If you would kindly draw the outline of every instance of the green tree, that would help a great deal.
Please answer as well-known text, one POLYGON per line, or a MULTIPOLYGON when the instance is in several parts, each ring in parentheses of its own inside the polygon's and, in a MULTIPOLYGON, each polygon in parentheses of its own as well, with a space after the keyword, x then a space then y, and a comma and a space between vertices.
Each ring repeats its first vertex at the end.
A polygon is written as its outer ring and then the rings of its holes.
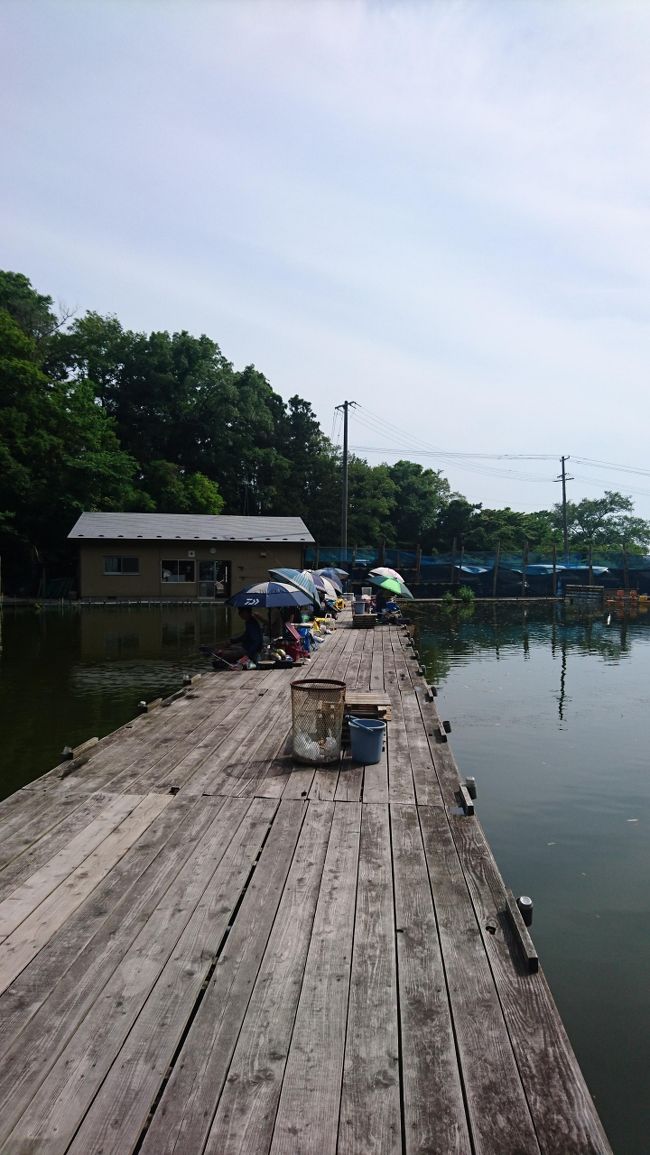
MULTIPOLYGON (((634 516, 632 499, 616 491, 605 491, 601 498, 585 499, 577 503, 567 501, 567 526, 570 548, 583 549, 591 545, 603 551, 615 551, 625 547, 632 552, 645 552, 650 544, 650 522, 634 516)), ((562 505, 558 503, 553 507, 552 522, 556 532, 562 533, 562 505)))
POLYGON ((469 548, 482 549, 487 547, 478 544, 479 536, 475 530, 475 526, 481 510, 481 504, 471 504, 459 494, 453 494, 448 502, 440 509, 436 521, 434 541, 438 551, 446 553, 451 551, 455 542, 457 549, 463 543, 469 548))
POLYGON ((25 333, 6 309, 0 309, 0 508, 10 516, 11 537, 7 544, 9 551, 19 542, 40 554, 61 552, 71 526, 83 509, 124 508, 133 497, 132 481, 137 463, 120 449, 111 421, 95 403, 92 390, 85 384, 53 381, 41 369, 41 356, 35 338, 25 333))
POLYGON ((0 270, 0 308, 6 311, 25 335, 33 340, 36 346, 54 333, 60 323, 52 311, 52 298, 40 294, 35 291, 27 277, 23 274, 0 270))
POLYGON ((390 474, 390 468, 386 465, 370 467, 365 460, 352 456, 349 462, 349 488, 348 539, 349 543, 378 548, 383 538, 387 536, 392 524, 392 517, 395 506, 396 488, 390 474))
POLYGON ((449 484, 440 471, 425 469, 420 465, 409 461, 401 460, 389 468, 389 475, 395 487, 395 501, 392 522, 393 529, 392 538, 387 544, 398 544, 412 549, 419 543, 428 551, 432 546, 438 521, 443 511, 448 505, 451 493, 449 484))
POLYGON ((217 485, 203 474, 199 472, 187 474, 178 466, 168 461, 153 461, 142 467, 140 473, 140 484, 138 494, 134 498, 131 507, 139 510, 170 513, 207 514, 215 515, 222 513, 224 502, 217 485))

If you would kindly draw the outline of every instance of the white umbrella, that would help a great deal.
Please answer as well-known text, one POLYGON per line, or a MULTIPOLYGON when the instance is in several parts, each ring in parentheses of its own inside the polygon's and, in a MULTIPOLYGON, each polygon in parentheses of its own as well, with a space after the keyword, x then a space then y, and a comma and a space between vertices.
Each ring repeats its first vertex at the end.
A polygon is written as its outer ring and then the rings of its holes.
POLYGON ((325 594, 326 598, 336 601, 339 596, 339 594, 332 582, 328 578, 321 574, 314 574, 314 580, 317 588, 325 594))
POLYGON ((369 571, 369 576, 374 575, 382 577, 389 577, 394 579, 403 583, 405 578, 397 571, 389 567, 376 567, 369 571))

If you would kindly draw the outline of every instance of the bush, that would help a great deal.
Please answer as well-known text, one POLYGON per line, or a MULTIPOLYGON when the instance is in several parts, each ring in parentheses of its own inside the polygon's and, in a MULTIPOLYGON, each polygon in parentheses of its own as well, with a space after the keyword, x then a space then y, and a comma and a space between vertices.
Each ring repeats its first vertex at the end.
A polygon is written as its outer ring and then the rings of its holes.
POLYGON ((474 603, 475 599, 474 591, 469 586, 461 586, 458 592, 459 600, 465 605, 474 603))

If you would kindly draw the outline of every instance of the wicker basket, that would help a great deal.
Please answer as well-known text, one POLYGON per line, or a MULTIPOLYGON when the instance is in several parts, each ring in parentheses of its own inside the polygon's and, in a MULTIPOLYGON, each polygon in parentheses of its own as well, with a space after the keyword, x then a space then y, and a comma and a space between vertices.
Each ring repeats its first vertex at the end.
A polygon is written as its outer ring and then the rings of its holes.
POLYGON ((292 683, 292 738, 294 759, 313 764, 334 762, 339 759, 341 750, 341 736, 345 702, 346 682, 324 679, 304 679, 292 683))

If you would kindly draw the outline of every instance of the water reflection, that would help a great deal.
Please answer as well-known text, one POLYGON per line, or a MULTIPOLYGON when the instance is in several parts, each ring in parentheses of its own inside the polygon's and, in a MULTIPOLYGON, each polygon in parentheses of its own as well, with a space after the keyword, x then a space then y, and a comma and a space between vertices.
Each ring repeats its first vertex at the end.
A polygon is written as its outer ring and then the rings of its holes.
POLYGON ((415 606, 419 652, 439 690, 441 708, 452 723, 452 746, 462 772, 477 777, 478 811, 506 883, 519 893, 531 893, 535 902, 534 939, 563 1017, 614 1148, 629 1155, 645 1153, 650 1126, 646 1085, 650 1048, 650 1004, 645 976, 650 968, 650 944, 647 933, 650 853, 647 831, 650 820, 649 730, 647 718, 647 687, 650 676, 650 622, 646 613, 584 612, 562 605, 478 605, 462 615, 433 606, 415 606))
POLYGON ((214 646, 235 631, 230 610, 220 606, 96 607, 89 606, 5 609, 0 618, 3 647, 0 653, 0 730, 3 738, 0 754, 0 798, 56 765, 64 745, 75 745, 93 735, 102 736, 134 716, 140 702, 171 692, 181 686, 183 674, 209 668, 200 651, 201 645, 214 646))
POLYGON ((597 655, 607 661, 618 662, 628 657, 633 641, 647 642, 650 637, 650 620, 646 613, 626 614, 607 612, 579 612, 560 603, 535 607, 492 605, 488 607, 479 604, 458 609, 427 606, 421 603, 412 609, 412 616, 418 627, 421 646, 429 650, 437 678, 444 677, 449 665, 448 654, 463 655, 470 659, 484 650, 492 650, 496 659, 513 650, 521 651, 526 660, 530 657, 531 646, 550 645, 554 657, 558 649, 597 655))

